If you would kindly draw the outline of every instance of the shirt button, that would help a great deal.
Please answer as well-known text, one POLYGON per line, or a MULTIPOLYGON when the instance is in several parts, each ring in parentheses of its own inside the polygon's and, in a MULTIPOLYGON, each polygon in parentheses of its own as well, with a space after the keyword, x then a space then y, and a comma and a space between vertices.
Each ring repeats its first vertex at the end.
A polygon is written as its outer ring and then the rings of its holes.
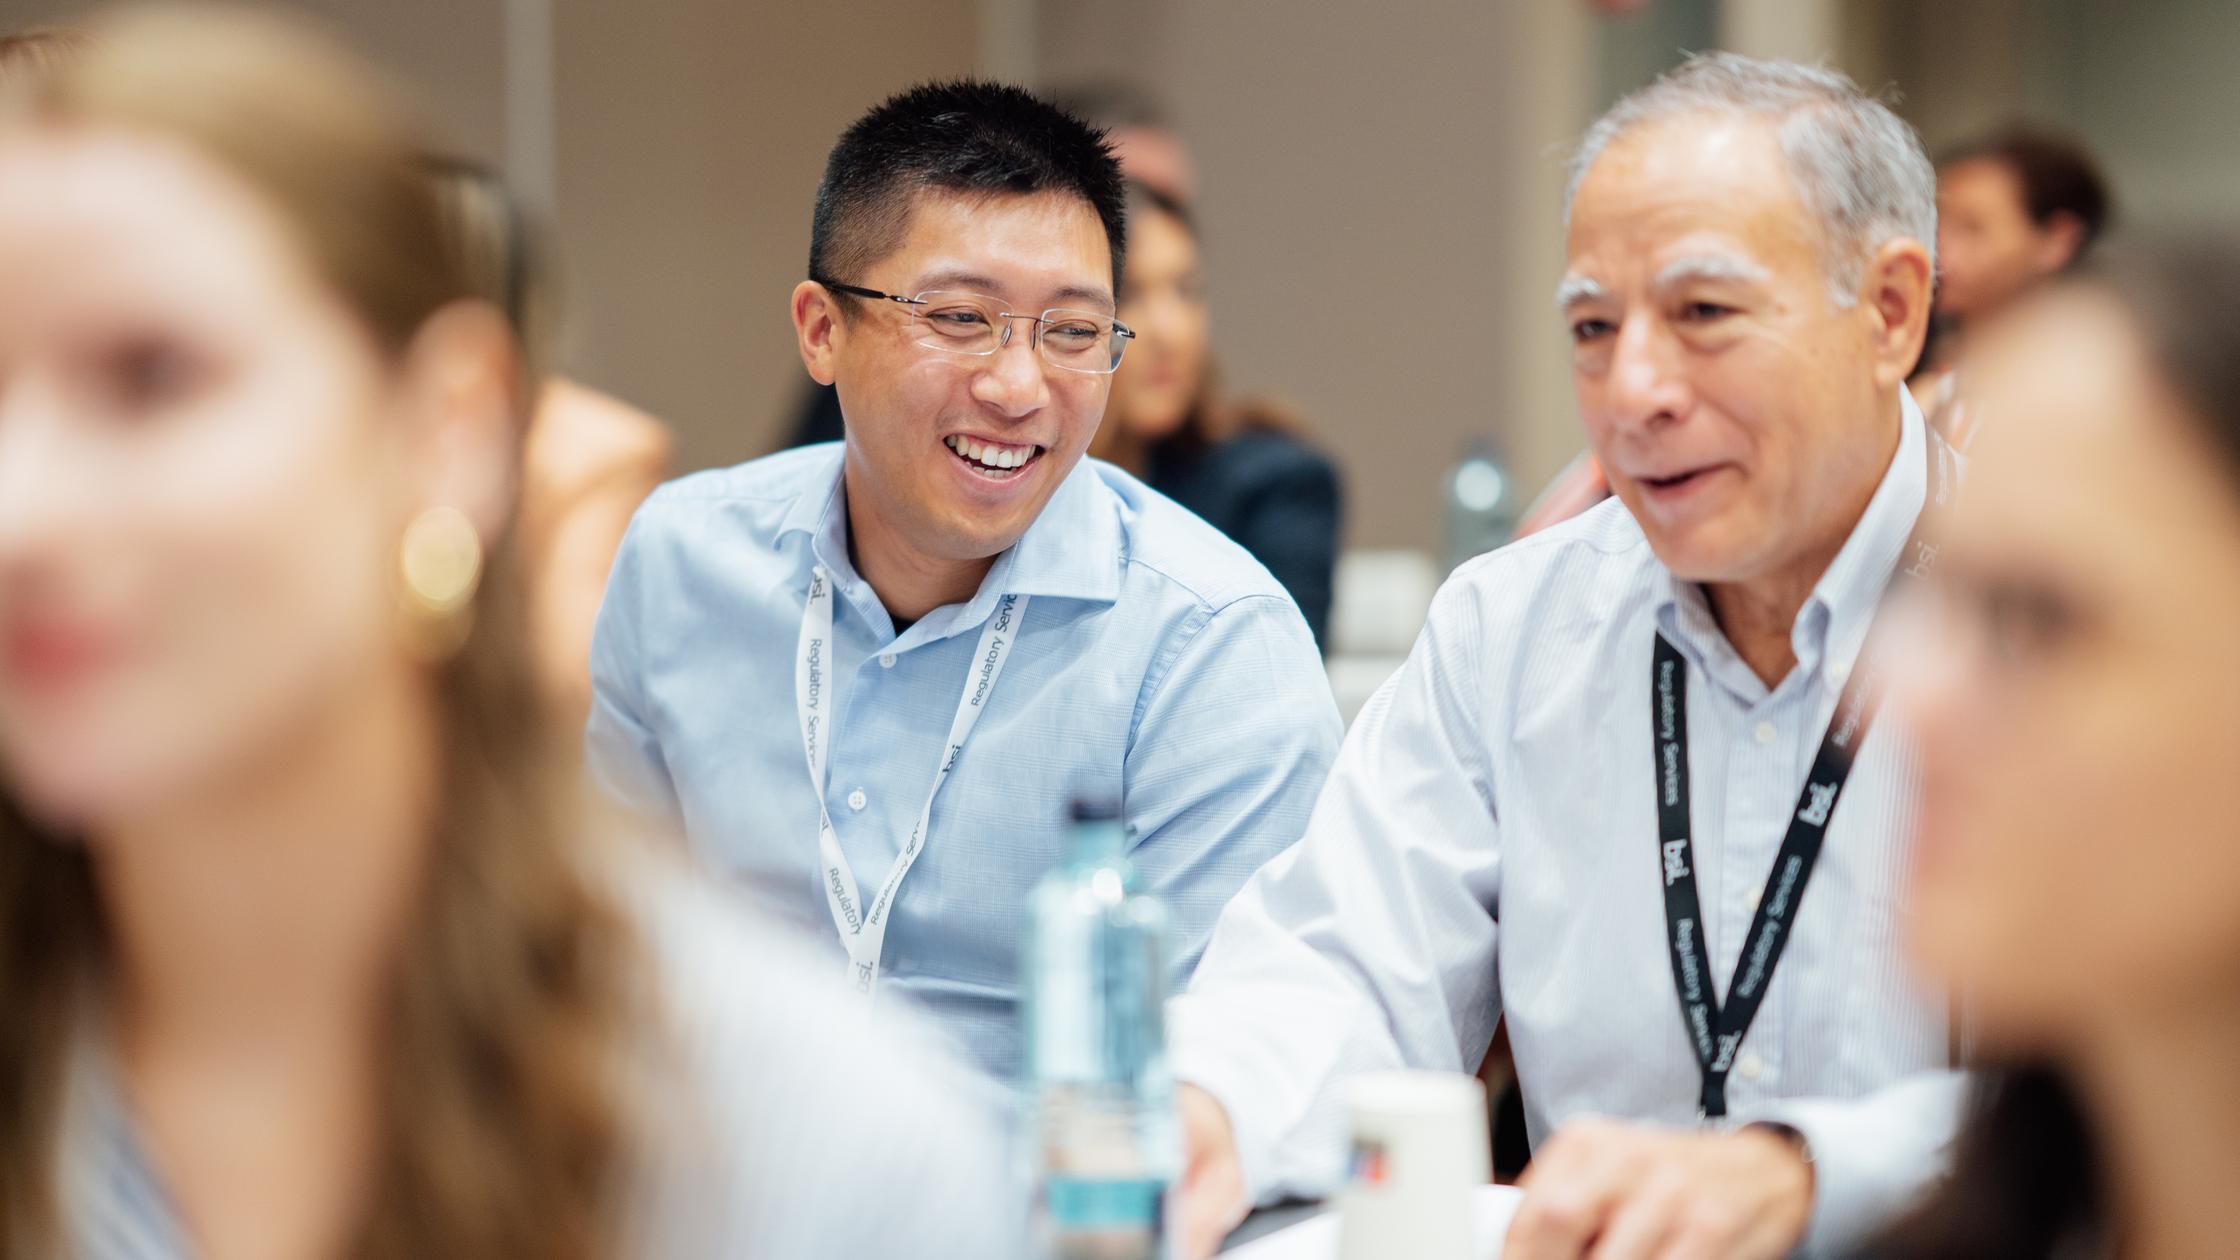
POLYGON ((1745 898, 1746 907, 1754 913, 1758 907, 1762 897, 1762 888, 1752 888, 1747 891, 1745 898))
POLYGON ((1736 1072, 1744 1079, 1753 1081, 1759 1078, 1763 1071, 1763 1063, 1754 1053, 1744 1053, 1736 1063, 1736 1072))
POLYGON ((1773 723, 1769 721, 1762 721, 1755 727, 1754 736, 1757 743, 1762 746, 1772 745, 1778 733, 1773 723))
POLYGON ((867 807, 868 797, 862 789, 858 788, 852 791, 847 798, 847 803, 851 810, 860 812, 867 807))
POLYGON ((880 655, 878 660, 881 667, 890 669, 894 667, 897 659, 896 655, 890 652, 880 655))

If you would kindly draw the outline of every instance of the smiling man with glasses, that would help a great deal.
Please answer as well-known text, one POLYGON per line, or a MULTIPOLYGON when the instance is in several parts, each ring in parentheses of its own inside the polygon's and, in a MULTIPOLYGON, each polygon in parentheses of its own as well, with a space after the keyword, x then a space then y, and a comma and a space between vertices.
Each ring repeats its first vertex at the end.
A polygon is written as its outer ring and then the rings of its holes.
POLYGON ((831 943, 834 972, 868 994, 892 991, 919 1002, 983 1069, 1005 1076, 1017 1062, 1015 980, 1022 911, 1033 883, 1061 859, 1070 799, 1119 801, 1145 881, 1176 913, 1175 979, 1188 975, 1217 911, 1256 868, 1301 833, 1341 730, 1308 628, 1282 588, 1237 545, 1115 468, 1083 459, 1132 333, 1113 316, 1123 243, 1121 174, 1098 132, 1022 90, 970 81, 914 88, 872 109, 839 139, 818 191, 808 272, 790 309, 809 375, 838 388, 846 439, 676 481, 642 507, 619 556, 595 633, 590 751, 595 774, 618 797, 685 830, 696 852, 773 912, 831 943))

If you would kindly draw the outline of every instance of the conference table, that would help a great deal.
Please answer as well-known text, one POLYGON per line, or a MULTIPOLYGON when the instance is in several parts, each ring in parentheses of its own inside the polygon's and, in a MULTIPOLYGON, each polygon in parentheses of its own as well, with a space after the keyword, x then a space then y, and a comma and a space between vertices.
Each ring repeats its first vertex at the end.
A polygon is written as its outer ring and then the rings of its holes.
POLYGON ((1219 1250, 1225 1254, 1251 1242, 1333 1210, 1332 1205, 1319 1201, 1298 1201, 1256 1210, 1225 1240, 1219 1250))
MULTIPOLYGON (((1240 1260, 1337 1260, 1336 1216, 1332 1204, 1305 1202, 1284 1204, 1256 1211, 1221 1244, 1220 1254, 1240 1260)), ((1478 1242, 1472 1260, 1499 1260, 1501 1241, 1521 1193, 1511 1186, 1486 1186, 1474 1191, 1478 1242)))

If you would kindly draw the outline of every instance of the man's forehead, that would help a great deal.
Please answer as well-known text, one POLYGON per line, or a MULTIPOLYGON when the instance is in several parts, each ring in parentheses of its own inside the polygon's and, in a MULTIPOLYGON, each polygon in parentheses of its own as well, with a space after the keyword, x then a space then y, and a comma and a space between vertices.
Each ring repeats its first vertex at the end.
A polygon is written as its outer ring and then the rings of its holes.
POLYGON ((1724 230, 1744 239, 1756 239, 1770 230, 1811 231, 1811 214, 1796 189, 1771 120, 1748 115, 1692 113, 1640 125, 1616 137, 1584 174, 1571 208, 1570 225, 1573 240, 1616 232, 1628 235, 1670 235, 1693 230, 1724 230))
POLYGON ((1671 282, 1690 272, 1733 279, 1777 273, 1792 267, 1819 267, 1818 222, 1796 192, 1769 121, 1746 117, 1689 115, 1637 128, 1620 136, 1589 170, 1575 199, 1566 243, 1569 272, 1611 285, 1622 277, 1671 282))
POLYGON ((1585 173, 1578 193, 1583 199, 1597 182, 1644 180, 1654 184, 1686 187, 1731 189, 1755 185, 1767 190, 1788 187, 1786 164, 1779 137, 1779 118, 1741 110, 1691 110, 1642 121, 1613 136, 1585 173))

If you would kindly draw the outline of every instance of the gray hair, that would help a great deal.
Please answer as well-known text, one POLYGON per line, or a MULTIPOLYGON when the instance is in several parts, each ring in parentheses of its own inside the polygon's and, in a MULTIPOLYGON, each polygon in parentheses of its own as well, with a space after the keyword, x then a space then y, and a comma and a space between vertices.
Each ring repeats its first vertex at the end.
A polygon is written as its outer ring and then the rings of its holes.
POLYGON ((1787 169, 1801 199, 1820 219, 1831 298, 1840 306, 1852 306, 1868 260, 1889 239, 1904 237, 1919 241, 1936 261, 1936 173, 1914 129, 1842 73, 1823 67, 1716 52, 1696 56, 1617 102, 1587 131, 1570 162, 1564 212, 1568 224, 1572 201, 1588 169, 1614 140, 1641 124, 1691 113, 1750 114, 1775 120, 1787 169))

